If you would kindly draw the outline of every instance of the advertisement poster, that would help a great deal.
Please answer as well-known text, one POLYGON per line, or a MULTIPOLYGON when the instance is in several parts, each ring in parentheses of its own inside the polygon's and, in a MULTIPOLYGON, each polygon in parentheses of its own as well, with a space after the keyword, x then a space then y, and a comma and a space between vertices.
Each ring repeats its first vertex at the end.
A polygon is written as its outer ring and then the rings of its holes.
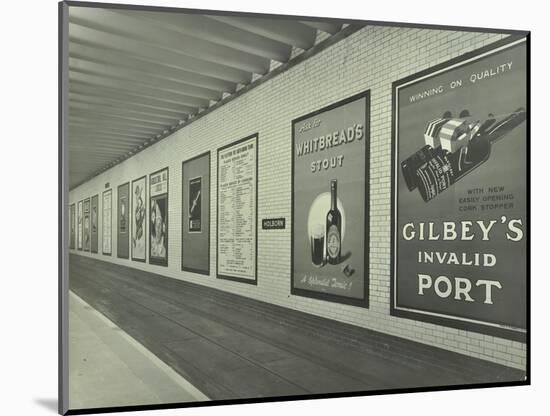
POLYGON ((182 199, 183 203, 182 210, 182 270, 209 275, 210 269, 210 231, 209 227, 210 213, 210 151, 182 163, 182 199))
POLYGON ((369 92, 365 92, 292 121, 292 239, 291 294, 368 307, 368 264, 369 244, 368 239, 369 179, 369 92))
POLYGON ((129 257, 129 238, 130 216, 129 184, 128 182, 118 187, 117 222, 117 257, 128 259, 129 257))
POLYGON ((132 182, 132 234, 131 238, 132 260, 146 262, 146 180, 146 176, 144 176, 132 182))
POLYGON ((69 248, 71 249, 75 249, 75 233, 76 229, 75 220, 75 204, 71 204, 73 205, 70 205, 70 220, 69 218, 70 224, 69 248))
POLYGON ((83 210, 82 201, 78 202, 77 223, 77 248, 78 250, 82 250, 82 236, 83 230, 82 225, 83 210))
POLYGON ((84 200, 83 205, 83 251, 90 251, 91 241, 91 232, 90 209, 90 198, 84 200))
POLYGON ((168 167, 149 175, 150 191, 150 197, 149 216, 150 220, 149 227, 149 261, 151 264, 168 266, 168 172, 168 167))
POLYGON ((519 340, 524 339, 526 329, 528 212, 527 185, 527 53, 525 39, 505 41, 394 83, 394 136, 392 263, 392 314, 519 340))
POLYGON ((102 215, 102 253, 106 255, 112 255, 112 190, 110 189, 103 192, 102 215))
POLYGON ((99 206, 98 208, 99 201, 98 195, 96 195, 91 198, 91 253, 98 253, 98 212, 99 206))
POLYGON ((258 136, 257 134, 218 149, 217 219, 217 277, 249 283, 256 284, 257 258, 257 192, 258 136))

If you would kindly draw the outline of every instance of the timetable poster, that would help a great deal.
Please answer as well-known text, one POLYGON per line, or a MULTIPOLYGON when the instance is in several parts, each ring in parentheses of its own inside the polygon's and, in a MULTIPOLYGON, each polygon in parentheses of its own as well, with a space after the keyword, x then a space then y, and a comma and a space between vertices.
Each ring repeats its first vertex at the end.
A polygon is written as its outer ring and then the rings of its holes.
POLYGON ((241 281, 254 284, 256 280, 257 246, 257 176, 258 136, 254 135, 224 147, 218 150, 218 184, 217 213, 218 217, 217 238, 217 277, 241 281))

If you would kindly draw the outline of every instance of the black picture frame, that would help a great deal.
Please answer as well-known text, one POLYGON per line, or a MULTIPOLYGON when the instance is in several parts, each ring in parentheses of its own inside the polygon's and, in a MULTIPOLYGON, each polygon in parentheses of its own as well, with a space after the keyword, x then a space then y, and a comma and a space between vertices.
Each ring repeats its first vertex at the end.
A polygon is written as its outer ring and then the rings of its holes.
MULTIPOLYGON (((184 249, 183 240, 181 244, 181 270, 183 271, 210 276, 210 262, 211 258, 210 254, 211 246, 211 234, 210 223, 212 202, 209 197, 209 205, 206 211, 207 216, 206 221, 208 225, 207 244, 208 248, 207 251, 208 265, 207 269, 201 269, 188 267, 183 264, 183 253, 184 249)), ((211 177, 210 173, 211 169, 211 151, 209 150, 182 162, 182 190, 181 194, 182 198, 182 202, 181 207, 183 207, 183 201, 185 193, 185 187, 187 183, 184 174, 184 166, 185 164, 204 157, 208 157, 208 169, 209 175, 208 188, 206 191, 210 198, 211 186, 211 177)), ((184 221, 184 211, 182 208, 181 217, 182 236, 186 225, 184 221)))
POLYGON ((216 278, 254 285, 258 285, 258 194, 259 158, 259 132, 256 132, 241 139, 237 140, 218 148, 217 153, 216 165, 217 173, 216 177, 217 183, 216 190, 217 194, 216 201, 216 278), (255 241, 255 252, 254 279, 248 279, 229 275, 221 274, 219 271, 219 153, 229 148, 240 144, 255 138, 256 161, 255 166, 255 216, 254 220, 255 224, 255 231, 254 235, 255 241))
POLYGON ((151 214, 151 204, 153 197, 151 193, 151 177, 164 171, 168 172, 167 173, 167 186, 166 184, 167 189, 166 193, 160 195, 166 195, 166 231, 165 229, 166 237, 166 255, 165 259, 156 258, 151 256, 151 226, 148 227, 148 242, 149 264, 168 267, 169 257, 169 167, 165 167, 149 174, 148 184, 149 188, 149 192, 148 197, 149 201, 148 220, 150 222, 151 214))
POLYGON ((391 138, 391 236, 390 267, 390 315, 478 333, 496 337, 500 337, 515 341, 528 343, 530 327, 530 238, 531 234, 530 219, 530 115, 529 107, 530 101, 530 33, 515 34, 486 46, 441 63, 427 69, 398 80, 392 83, 392 115, 391 138), (459 319, 464 317, 441 316, 443 314, 433 315, 433 311, 418 308, 414 311, 400 309, 396 302, 397 295, 396 280, 396 243, 395 235, 396 231, 397 187, 398 176, 396 172, 398 160, 396 136, 396 128, 397 118, 396 107, 398 103, 397 89, 402 85, 418 79, 427 77, 436 72, 440 73, 447 68, 452 69, 468 63, 477 58, 481 59, 488 53, 494 52, 514 44, 521 40, 525 41, 527 54, 526 71, 527 75, 526 82, 527 93, 526 102, 528 108, 526 123, 526 168, 527 172, 525 228, 527 237, 526 244, 526 292, 527 296, 525 305, 526 309, 526 327, 524 332, 504 326, 493 326, 486 324, 459 319))
POLYGON ((291 156, 291 208, 290 212, 291 218, 290 277, 290 293, 293 295, 365 308, 369 308, 369 293, 370 278, 369 274, 370 254, 370 185, 369 181, 370 175, 370 141, 371 137, 370 132, 371 123, 370 118, 370 89, 368 89, 316 110, 292 120, 291 123, 292 144, 290 158, 291 156), (364 228, 364 240, 363 247, 366 252, 364 263, 364 289, 363 298, 360 299, 313 291, 294 287, 294 230, 295 226, 294 215, 294 210, 295 206, 294 199, 294 186, 295 168, 294 164, 295 124, 312 117, 358 100, 363 98, 366 100, 365 105, 365 119, 366 123, 365 130, 366 139, 365 150, 365 176, 364 180, 365 192, 365 196, 364 207, 365 211, 364 228))
POLYGON ((102 240, 102 255, 112 256, 112 193, 112 189, 109 189, 102 192, 102 226, 101 230, 102 240), (110 194, 110 205, 109 209, 110 213, 110 222, 111 220, 109 238, 110 242, 109 246, 111 250, 108 252, 104 250, 104 241, 105 237, 104 230, 104 225, 105 221, 104 210, 105 195, 110 194))
POLYGON ((118 186, 117 191, 117 248, 117 257, 123 259, 129 259, 129 244, 131 220, 131 212, 127 212, 127 217, 126 232, 122 233, 120 230, 120 212, 121 206, 120 202, 121 200, 120 196, 121 192, 125 189, 127 200, 126 205, 126 209, 129 210, 130 203, 129 199, 130 199, 130 182, 126 182, 118 186), (124 240, 120 237, 123 233, 125 235, 124 240))

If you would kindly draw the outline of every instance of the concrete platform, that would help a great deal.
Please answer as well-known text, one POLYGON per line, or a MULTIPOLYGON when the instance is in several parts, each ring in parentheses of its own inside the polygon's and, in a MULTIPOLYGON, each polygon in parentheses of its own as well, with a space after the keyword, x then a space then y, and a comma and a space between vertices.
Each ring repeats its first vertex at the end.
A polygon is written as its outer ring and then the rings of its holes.
POLYGON ((227 399, 258 398, 418 387, 445 386, 523 380, 524 372, 433 347, 246 298, 210 288, 77 255, 70 255, 70 288, 210 398, 218 400, 227 399))
POLYGON ((208 398, 118 327, 92 308, 74 293, 70 293, 69 302, 69 371, 69 397, 71 409, 85 409, 101 407, 112 407, 136 405, 173 403, 208 400, 208 398))

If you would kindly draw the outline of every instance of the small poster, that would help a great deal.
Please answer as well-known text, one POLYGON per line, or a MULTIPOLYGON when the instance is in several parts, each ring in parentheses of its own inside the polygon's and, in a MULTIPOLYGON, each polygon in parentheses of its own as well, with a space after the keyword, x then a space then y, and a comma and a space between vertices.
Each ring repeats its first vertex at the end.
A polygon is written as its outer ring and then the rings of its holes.
POLYGON ((368 240, 369 184, 369 117, 370 97, 367 91, 292 121, 293 140, 292 145, 293 168, 292 173, 292 261, 291 294, 366 307, 368 306, 368 266, 369 244, 368 240))
POLYGON ((110 189, 103 192, 102 215, 102 250, 103 254, 108 255, 112 255, 112 190, 110 189))
POLYGON ((168 265, 168 171, 168 167, 149 175, 150 194, 149 219, 149 262, 152 264, 166 266, 168 265))
POLYGON ((75 233, 76 229, 75 218, 75 204, 71 204, 73 205, 70 205, 70 216, 69 220, 70 224, 69 248, 71 249, 75 249, 75 233))
POLYGON ((99 198, 97 194, 91 198, 91 253, 98 253, 98 210, 99 198))
POLYGON ((130 216, 129 186, 129 183, 126 183, 118 187, 117 222, 117 257, 128 259, 129 257, 129 238, 130 216))
POLYGON ((197 273, 209 275, 210 269, 210 172, 210 151, 182 163, 182 199, 183 203, 182 210, 182 270, 197 273))
POLYGON ((394 124, 393 149, 395 157, 393 175, 392 292, 391 314, 524 341, 527 326, 528 228, 527 162, 528 152, 528 66, 528 53, 525 39, 515 38, 467 55, 394 83, 393 120, 394 124))
POLYGON ((83 210, 82 201, 78 202, 77 223, 77 248, 78 250, 82 250, 82 240, 83 226, 82 228, 83 222, 82 224, 83 216, 83 210))
POLYGON ((146 195, 146 177, 144 176, 132 182, 132 235, 131 240, 132 260, 146 262, 146 195))
POLYGON ((202 221, 201 203, 202 185, 202 177, 201 176, 190 179, 188 183, 189 190, 188 191, 188 195, 189 199, 188 204, 189 208, 188 217, 188 232, 193 233, 200 233, 202 229, 201 225, 202 221))
POLYGON ((83 251, 90 251, 91 243, 91 231, 90 210, 90 200, 89 198, 83 201, 83 251))
POLYGON ((257 258, 257 192, 258 134, 251 136, 222 148, 218 149, 218 186, 217 209, 218 215, 217 238, 217 277, 249 283, 256 284, 257 258))

